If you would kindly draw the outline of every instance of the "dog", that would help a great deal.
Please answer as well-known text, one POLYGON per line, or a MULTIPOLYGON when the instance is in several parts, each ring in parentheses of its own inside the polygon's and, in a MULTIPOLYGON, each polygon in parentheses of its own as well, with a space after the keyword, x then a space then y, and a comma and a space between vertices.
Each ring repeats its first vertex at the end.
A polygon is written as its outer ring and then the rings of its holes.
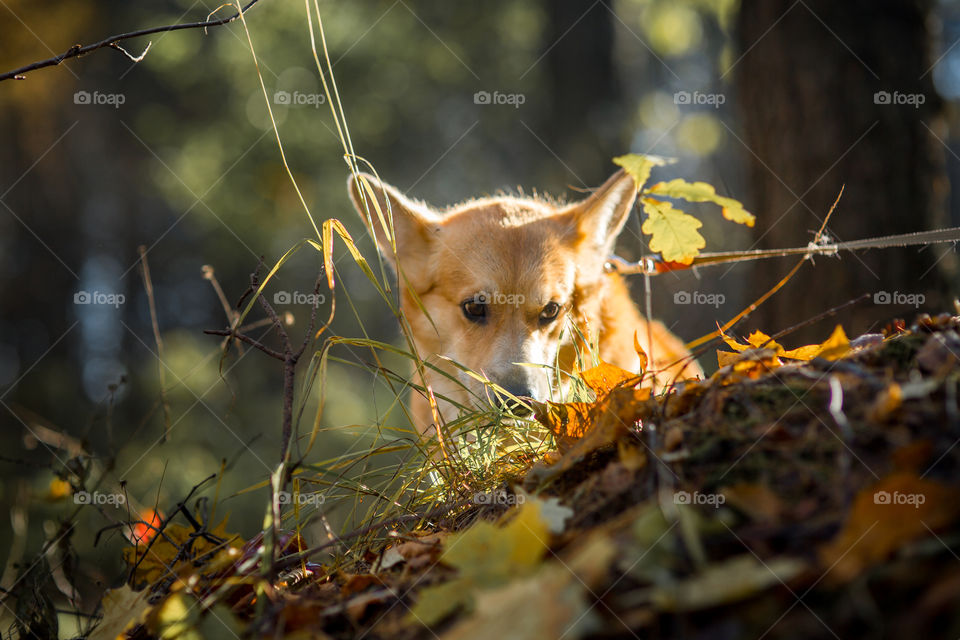
MULTIPOLYGON (((584 200, 563 206, 548 198, 505 196, 474 199, 441 211, 404 195, 397 189, 366 173, 348 178, 348 191, 356 209, 372 229, 380 253, 398 274, 400 302, 420 357, 448 375, 423 367, 423 383, 435 395, 438 417, 446 423, 456 418, 462 408, 489 406, 491 398, 517 409, 516 399, 551 400, 569 384, 569 375, 576 371, 577 348, 583 349, 587 338, 593 339, 601 360, 633 372, 642 365, 634 340, 650 358, 649 369, 657 372, 661 384, 703 375, 681 340, 658 321, 646 321, 633 302, 622 277, 603 268, 634 204, 637 190, 632 177, 620 170, 584 200), (384 229, 379 217, 393 221, 394 244, 384 229), (478 375, 472 376, 452 363, 458 363, 478 375)), ((435 416, 428 393, 414 393, 410 405, 415 428, 426 438, 435 433, 435 416)))

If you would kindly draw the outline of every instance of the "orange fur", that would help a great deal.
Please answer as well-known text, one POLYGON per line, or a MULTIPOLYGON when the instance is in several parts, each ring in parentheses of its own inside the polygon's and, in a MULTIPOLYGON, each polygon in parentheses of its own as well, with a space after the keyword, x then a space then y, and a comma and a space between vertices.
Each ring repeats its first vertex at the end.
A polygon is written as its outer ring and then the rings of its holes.
MULTIPOLYGON (((660 383, 703 373, 679 339, 658 322, 647 322, 637 310, 622 279, 602 269, 634 203, 635 189, 632 178, 620 171, 583 201, 565 206, 540 199, 506 196, 473 200, 441 212, 407 198, 394 188, 362 173, 370 189, 360 188, 352 176, 348 183, 352 200, 365 220, 369 210, 380 252, 401 273, 400 300, 420 355, 461 382, 457 384, 426 368, 425 381, 438 397, 438 407, 444 421, 457 417, 456 404, 439 399, 442 395, 463 406, 476 405, 479 399, 493 396, 484 384, 463 373, 439 355, 459 363, 513 393, 545 401, 563 381, 553 380, 553 365, 559 360, 561 371, 569 373, 574 369, 571 322, 586 336, 596 337, 601 359, 634 372, 640 365, 634 346, 635 331, 642 349, 653 358, 651 368, 658 370, 660 383), (396 254, 379 221, 370 191, 386 218, 391 211, 396 238, 396 254), (556 319, 550 319, 551 302, 561 306, 556 319), (411 292, 411 287, 430 317, 423 313, 411 292), (475 304, 482 304, 483 320, 470 312, 482 311, 475 304), (548 365, 539 368, 517 363, 548 365)), ((419 433, 432 434, 434 421, 428 400, 421 394, 414 394, 410 405, 419 433)))

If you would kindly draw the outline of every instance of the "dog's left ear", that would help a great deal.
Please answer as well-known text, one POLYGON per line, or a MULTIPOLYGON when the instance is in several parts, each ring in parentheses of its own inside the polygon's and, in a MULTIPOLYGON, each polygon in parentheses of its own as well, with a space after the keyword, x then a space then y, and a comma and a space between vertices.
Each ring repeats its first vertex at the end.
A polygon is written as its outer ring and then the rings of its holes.
POLYGON ((622 169, 611 177, 588 198, 570 207, 564 214, 572 217, 571 221, 575 230, 577 244, 584 250, 599 256, 604 260, 613 252, 615 243, 627 220, 637 194, 635 180, 622 169))

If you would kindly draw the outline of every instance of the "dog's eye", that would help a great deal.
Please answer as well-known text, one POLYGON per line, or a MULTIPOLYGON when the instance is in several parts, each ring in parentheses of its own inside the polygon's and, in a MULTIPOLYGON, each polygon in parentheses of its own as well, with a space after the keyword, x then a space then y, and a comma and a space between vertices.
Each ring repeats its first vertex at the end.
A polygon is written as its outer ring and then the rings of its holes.
POLYGON ((482 302, 478 302, 474 297, 461 303, 461 308, 465 317, 473 322, 482 322, 486 319, 487 313, 487 304, 482 302))
POLYGON ((556 319, 561 309, 560 305, 558 303, 551 301, 543 308, 540 314, 540 321, 544 323, 550 322, 556 319))

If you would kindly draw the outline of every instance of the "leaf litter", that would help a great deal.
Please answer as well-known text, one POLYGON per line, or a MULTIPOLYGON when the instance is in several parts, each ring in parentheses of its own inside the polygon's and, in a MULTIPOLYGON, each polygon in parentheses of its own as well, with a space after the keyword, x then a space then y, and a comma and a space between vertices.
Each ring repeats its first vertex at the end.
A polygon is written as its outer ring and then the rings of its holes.
POLYGON ((719 370, 707 380, 679 383, 666 393, 652 394, 640 377, 604 363, 579 375, 595 398, 575 403, 537 405, 536 418, 552 432, 557 451, 502 480, 508 505, 459 504, 442 516, 394 528, 391 536, 319 565, 302 556, 307 544, 297 534, 280 532, 278 550, 290 570, 265 582, 259 563, 262 539, 245 540, 228 532, 226 520, 202 536, 188 526, 168 524, 148 542, 136 537, 124 556, 131 567, 131 582, 106 592, 92 637, 180 638, 222 635, 328 638, 582 638, 654 634, 660 637, 849 637, 871 627, 944 638, 960 636, 960 493, 960 409, 958 405, 960 317, 946 315, 887 326, 882 337, 850 341, 839 326, 820 344, 788 349, 759 331, 742 338, 725 335, 719 370))

